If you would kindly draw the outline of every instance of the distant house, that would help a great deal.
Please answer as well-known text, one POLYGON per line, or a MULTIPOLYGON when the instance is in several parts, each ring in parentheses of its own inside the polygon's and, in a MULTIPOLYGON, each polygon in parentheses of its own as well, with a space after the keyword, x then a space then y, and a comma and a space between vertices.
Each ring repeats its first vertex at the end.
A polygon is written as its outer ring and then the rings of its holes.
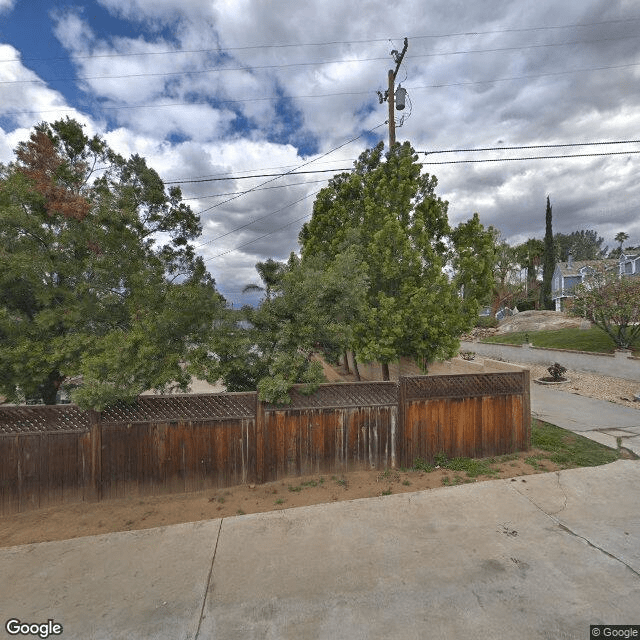
MULTIPOLYGON (((551 296, 555 304, 555 311, 565 311, 567 300, 574 297, 574 292, 577 285, 585 283, 588 278, 602 272, 603 267, 605 271, 621 268, 622 260, 606 259, 587 261, 574 261, 570 253, 567 262, 557 262, 552 279, 552 289, 551 296)), ((635 266, 640 270, 640 263, 635 263, 635 266)))
POLYGON ((640 254, 628 254, 622 253, 619 260, 619 274, 623 277, 640 277, 640 254))

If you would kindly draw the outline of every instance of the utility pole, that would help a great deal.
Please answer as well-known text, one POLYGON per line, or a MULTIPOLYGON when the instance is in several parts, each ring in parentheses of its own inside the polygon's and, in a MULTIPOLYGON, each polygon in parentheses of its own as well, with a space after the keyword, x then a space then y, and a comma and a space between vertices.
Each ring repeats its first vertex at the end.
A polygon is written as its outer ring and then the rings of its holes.
POLYGON ((405 54, 408 48, 408 39, 405 37, 403 48, 401 52, 394 50, 391 53, 396 63, 396 68, 388 70, 388 88, 384 95, 378 91, 379 100, 381 105, 384 100, 388 100, 389 112, 389 149, 395 144, 395 83, 395 78, 403 60, 405 54))

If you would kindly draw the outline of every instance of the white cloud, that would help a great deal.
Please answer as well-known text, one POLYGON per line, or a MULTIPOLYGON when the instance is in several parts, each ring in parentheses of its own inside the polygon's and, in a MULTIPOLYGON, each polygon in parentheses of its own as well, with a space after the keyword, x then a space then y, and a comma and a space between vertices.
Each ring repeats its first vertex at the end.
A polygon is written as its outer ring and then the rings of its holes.
POLYGON ((12 10, 15 5, 16 0, 0 0, 0 14, 4 14, 8 13, 12 10))

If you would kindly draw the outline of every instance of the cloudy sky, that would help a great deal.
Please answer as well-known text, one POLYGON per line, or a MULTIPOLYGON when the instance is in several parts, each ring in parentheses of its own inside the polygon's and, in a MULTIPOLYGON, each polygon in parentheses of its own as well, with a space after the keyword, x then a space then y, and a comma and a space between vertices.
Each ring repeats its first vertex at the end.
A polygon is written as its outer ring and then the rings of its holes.
POLYGON ((543 235, 546 194, 551 195, 556 233, 595 228, 612 249, 617 232, 626 231, 632 244, 640 244, 638 152, 640 134, 640 8, 635 0, 487 0, 472 3, 459 0, 410 0, 382 1, 289 0, 0 0, 0 162, 10 162, 15 147, 39 121, 71 116, 85 124, 88 132, 101 134, 121 154, 141 153, 166 182, 180 181, 186 201, 200 214, 205 229, 198 248, 222 292, 235 304, 252 301, 240 293, 244 284, 257 281, 253 264, 269 257, 283 260, 295 249, 300 226, 310 216, 314 195, 335 171, 348 168, 363 149, 387 138, 387 104, 380 105, 375 91, 386 89, 388 69, 395 67, 390 51, 402 49, 404 36, 410 45, 396 79, 408 92, 407 110, 397 113, 397 141, 409 140, 417 151, 442 153, 421 154, 425 170, 438 176, 438 193, 449 202, 449 220, 454 226, 477 212, 485 225, 495 225, 512 244, 543 235), (507 158, 614 153, 577 158, 502 160, 507 158), (536 145, 574 145, 531 149, 506 149, 536 145), (619 142, 615 144, 574 146, 586 142, 619 142), (458 150, 496 147, 492 150, 452 153, 458 150), (276 176, 296 170, 300 175, 276 176))

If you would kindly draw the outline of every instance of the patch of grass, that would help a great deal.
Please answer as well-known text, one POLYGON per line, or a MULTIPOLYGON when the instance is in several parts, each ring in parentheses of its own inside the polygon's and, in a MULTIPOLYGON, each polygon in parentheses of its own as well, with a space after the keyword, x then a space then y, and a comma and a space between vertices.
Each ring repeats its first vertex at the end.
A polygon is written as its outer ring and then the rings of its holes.
POLYGON ((450 470, 465 472, 468 478, 476 478, 479 476, 486 476, 490 477, 498 474, 499 470, 492 467, 492 464, 489 459, 455 458, 440 466, 442 466, 450 470))
POLYGON ((381 495, 384 496, 390 495, 392 494, 392 490, 390 486, 387 490, 383 491, 382 491, 381 495))
POLYGON ((346 488, 347 484, 347 479, 345 478, 341 478, 339 479, 334 476, 333 478, 335 479, 335 483, 342 487, 346 488))
POLYGON ((420 458, 415 458, 413 466, 413 470, 422 471, 426 473, 430 473, 434 471, 434 466, 428 463, 424 460, 420 458))
POLYGON ((301 492, 303 487, 301 486, 295 486, 290 485, 289 484, 288 489, 290 492, 297 492, 295 493, 301 492))
POLYGON ((285 500, 282 498, 280 498, 275 501, 276 506, 277 505, 280 505, 284 504, 285 500))
POLYGON ((545 457, 563 469, 567 468, 597 466, 609 463, 619 459, 619 452, 581 436, 542 421, 532 420, 532 446, 550 453, 545 457))
POLYGON ((401 483, 405 486, 410 486, 411 484, 412 483, 408 480, 405 480, 401 483))
MULTIPOLYGON (((612 339, 598 327, 593 327, 587 330, 582 330, 577 328, 524 332, 517 332, 488 337, 481 342, 494 343, 523 344, 528 340, 535 346, 553 348, 605 353, 613 353, 616 347, 612 339)), ((640 340, 637 340, 632 349, 636 354, 640 353, 640 340)))
POLYGON ((236 515, 245 515, 245 513, 242 509, 238 509, 236 513, 236 515))

